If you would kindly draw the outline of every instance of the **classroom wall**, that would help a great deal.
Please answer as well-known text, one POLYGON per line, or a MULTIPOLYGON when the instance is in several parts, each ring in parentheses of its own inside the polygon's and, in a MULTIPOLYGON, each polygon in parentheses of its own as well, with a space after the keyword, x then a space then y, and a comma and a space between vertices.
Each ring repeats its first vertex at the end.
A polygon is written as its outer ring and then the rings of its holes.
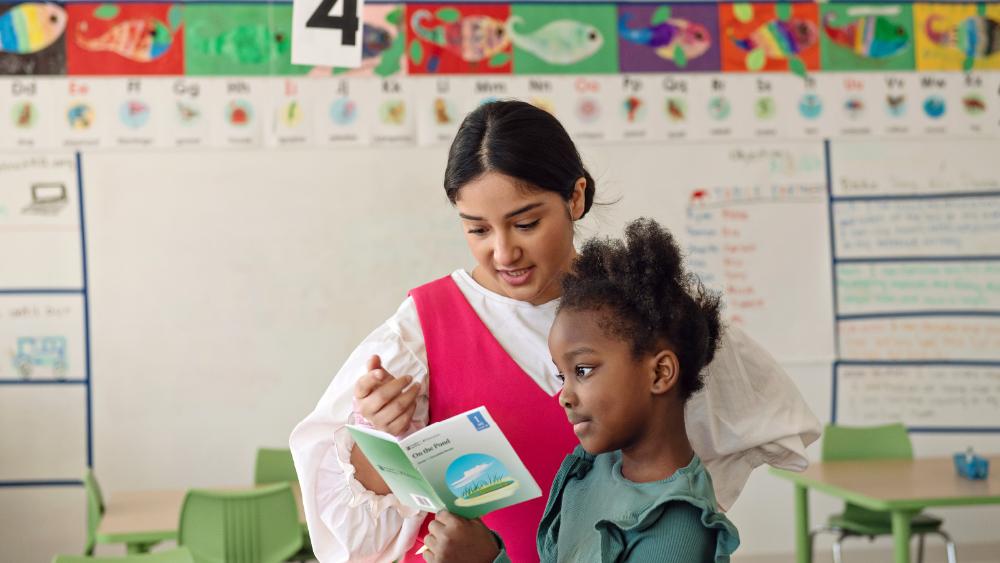
MULTIPOLYGON (((85 154, 81 160, 89 274, 94 468, 107 496, 125 490, 249 484, 256 447, 285 445, 291 427, 311 409, 352 347, 396 308, 408 288, 471 263, 454 213, 440 187, 445 157, 444 148, 389 148, 377 150, 242 151, 85 154)), ((618 233, 625 221, 640 215, 653 215, 685 238, 685 211, 664 203, 671 197, 687 198, 693 176, 712 179, 733 162, 735 146, 640 145, 628 147, 584 144, 580 147, 599 185, 599 199, 618 202, 597 208, 581 223, 580 236, 618 233)), ((78 552, 83 545, 84 499, 79 487, 0 489, 0 561, 43 562, 56 552, 78 552)), ((744 540, 736 561, 789 561, 793 550, 791 486, 758 469, 730 514, 744 540)), ((79 436, 52 436, 25 424, 74 417, 80 397, 69 397, 66 404, 42 402, 42 387, 32 387, 0 408, 0 425, 26 429, 2 434, 32 438, 0 443, 5 463, 37 463, 40 455, 65 463, 63 443, 77 445, 79 436), (7 452, 24 452, 23 442, 36 446, 18 462, 7 452)), ((832 389, 830 358, 785 361, 786 369, 819 418, 830 421, 832 389)), ((989 553, 1000 508, 937 510, 962 549, 968 545, 989 553)), ((1000 436, 986 433, 912 434, 917 456, 946 455, 970 445, 984 452, 1000 451, 1000 436)), ((816 523, 837 509, 837 503, 813 494, 812 517, 816 523)), ((811 154, 817 147, 778 142, 769 148, 782 154, 811 154)), ((997 144, 981 144, 982 158, 996 153, 997 144)), ((793 280, 796 263, 777 273, 793 280)), ((782 237, 776 244, 798 245, 796 237, 782 237)), ((101 547, 99 553, 121 553, 121 548, 101 547)), ((816 173, 791 170, 789 179, 816 173)))

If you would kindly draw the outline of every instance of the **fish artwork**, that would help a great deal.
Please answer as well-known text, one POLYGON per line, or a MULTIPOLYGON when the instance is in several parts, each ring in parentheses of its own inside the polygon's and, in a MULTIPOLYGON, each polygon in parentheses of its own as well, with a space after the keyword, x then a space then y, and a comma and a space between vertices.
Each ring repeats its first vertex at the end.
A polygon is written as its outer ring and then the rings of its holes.
POLYGON ((704 54, 711 46, 711 35, 705 26, 678 18, 672 18, 657 24, 638 28, 630 28, 630 20, 634 17, 627 13, 621 15, 618 23, 619 37, 629 42, 654 48, 657 55, 664 59, 672 61, 680 68, 684 68, 688 61, 704 54))
POLYGON ((118 23, 100 35, 87 38, 88 25, 86 21, 80 23, 76 31, 75 42, 83 49, 94 52, 111 52, 133 61, 143 63, 154 61, 166 53, 173 43, 175 30, 156 18, 131 19, 118 23))
POLYGON ((603 46, 604 39, 599 29, 587 23, 566 19, 555 20, 532 32, 523 35, 517 31, 516 27, 523 24, 523 17, 511 16, 507 22, 507 32, 514 45, 531 53, 548 64, 557 65, 568 65, 577 63, 590 57, 603 46))
POLYGON ((957 48, 970 60, 985 58, 1000 52, 1000 22, 980 15, 970 16, 961 21, 956 26, 950 27, 946 25, 944 16, 937 14, 932 14, 925 20, 925 32, 932 42, 940 46, 957 48))
POLYGON ((417 36, 435 47, 428 59, 427 70, 434 73, 437 69, 440 61, 440 51, 445 50, 452 53, 468 63, 479 63, 483 61, 489 61, 507 49, 511 43, 503 21, 485 15, 468 15, 451 22, 442 22, 433 26, 428 26, 427 22, 435 18, 429 10, 421 9, 414 12, 410 21, 411 27, 417 36))
POLYGON ((190 26, 184 40, 190 42, 193 48, 205 54, 224 56, 240 64, 259 64, 274 60, 290 52, 290 38, 282 32, 273 30, 267 24, 243 24, 214 35, 205 35, 200 32, 202 26, 198 23, 190 26))
POLYGON ((828 12, 824 17, 822 22, 824 31, 833 43, 849 49, 857 55, 864 58, 879 59, 890 57, 902 51, 908 44, 910 39, 909 34, 904 26, 881 16, 865 16, 857 18, 844 25, 838 25, 836 13, 828 12))
POLYGON ((33 54, 43 50, 55 43, 64 33, 67 22, 67 14, 63 8, 55 4, 47 3, 30 2, 16 5, 0 15, 0 53, 11 53, 19 55, 33 54))
POLYGON ((744 37, 736 37, 730 29, 729 36, 733 43, 742 50, 747 52, 762 51, 767 59, 778 60, 784 60, 793 58, 806 49, 816 44, 818 37, 816 26, 812 21, 801 19, 792 19, 788 21, 776 20, 768 21, 744 37))

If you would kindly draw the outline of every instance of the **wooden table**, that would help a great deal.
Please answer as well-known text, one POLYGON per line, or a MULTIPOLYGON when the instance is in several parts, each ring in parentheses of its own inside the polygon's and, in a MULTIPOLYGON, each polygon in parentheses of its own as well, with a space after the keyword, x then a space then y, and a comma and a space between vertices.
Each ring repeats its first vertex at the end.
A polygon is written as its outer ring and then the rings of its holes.
POLYGON ((1000 456, 990 456, 991 473, 987 479, 975 481, 962 478, 956 473, 952 458, 927 458, 911 460, 835 461, 814 463, 805 471, 800 473, 772 468, 771 473, 795 484, 796 545, 798 563, 810 563, 812 558, 809 536, 808 491, 811 488, 869 509, 889 512, 891 516, 894 544, 894 563, 909 563, 910 520, 918 512, 926 507, 1000 504, 1000 456))
MULTIPOLYGON (((97 530, 96 541, 103 544, 116 543, 124 543, 129 553, 143 553, 159 542, 177 539, 181 509, 188 490, 181 490, 124 492, 113 494, 105 504, 105 510, 97 530)), ((302 506, 301 491, 297 483, 293 483, 291 488, 297 505, 300 523, 305 527, 305 519, 302 506)), ((223 490, 242 490, 239 488, 227 488, 223 490)))

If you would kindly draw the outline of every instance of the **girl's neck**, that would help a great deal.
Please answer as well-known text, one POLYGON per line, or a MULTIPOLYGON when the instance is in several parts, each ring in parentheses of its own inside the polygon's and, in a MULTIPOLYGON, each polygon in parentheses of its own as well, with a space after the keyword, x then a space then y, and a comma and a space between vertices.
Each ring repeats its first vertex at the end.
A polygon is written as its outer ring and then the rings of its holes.
POLYGON ((664 413, 661 417, 650 417, 645 432, 636 442, 622 450, 622 475, 627 479, 634 482, 650 482, 662 480, 671 476, 678 470, 690 464, 694 452, 687 437, 683 414, 683 405, 673 408, 658 410, 664 413))

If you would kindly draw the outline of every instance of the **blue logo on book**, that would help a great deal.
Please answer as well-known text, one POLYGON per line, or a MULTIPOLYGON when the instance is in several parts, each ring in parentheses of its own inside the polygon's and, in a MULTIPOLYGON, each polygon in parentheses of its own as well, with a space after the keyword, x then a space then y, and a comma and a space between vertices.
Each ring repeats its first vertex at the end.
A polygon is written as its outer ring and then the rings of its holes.
POLYGON ((489 423, 488 423, 480 412, 473 412, 467 416, 474 426, 477 431, 481 431, 485 429, 490 427, 489 423))

